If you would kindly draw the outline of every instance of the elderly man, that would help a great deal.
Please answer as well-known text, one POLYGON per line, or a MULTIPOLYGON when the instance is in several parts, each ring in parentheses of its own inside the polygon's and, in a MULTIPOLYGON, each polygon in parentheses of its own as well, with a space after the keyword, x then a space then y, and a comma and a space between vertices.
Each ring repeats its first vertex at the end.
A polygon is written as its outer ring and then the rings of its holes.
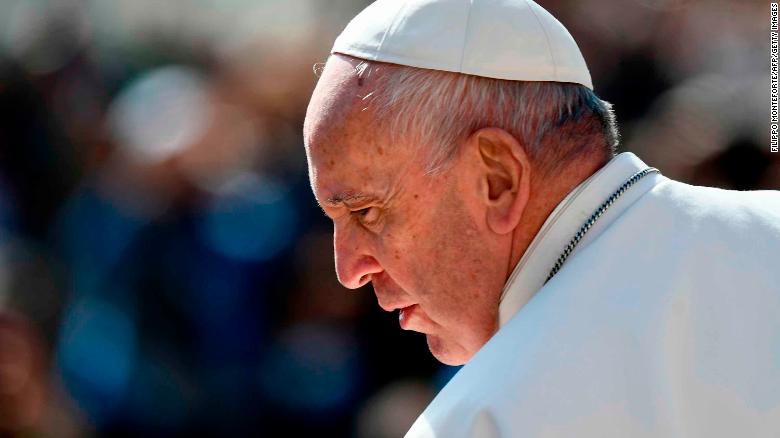
POLYGON ((309 105, 304 131, 311 183, 316 198, 333 223, 337 278, 351 290, 371 282, 381 308, 399 312, 400 328, 425 333, 431 353, 444 364, 467 364, 439 394, 408 432, 410 437, 667 436, 776 436, 780 428, 780 199, 778 192, 739 193, 682 184, 668 179, 629 152, 613 156, 618 136, 611 107, 594 94, 589 73, 575 42, 561 24, 542 8, 529 0, 378 0, 354 19, 337 40, 309 105))

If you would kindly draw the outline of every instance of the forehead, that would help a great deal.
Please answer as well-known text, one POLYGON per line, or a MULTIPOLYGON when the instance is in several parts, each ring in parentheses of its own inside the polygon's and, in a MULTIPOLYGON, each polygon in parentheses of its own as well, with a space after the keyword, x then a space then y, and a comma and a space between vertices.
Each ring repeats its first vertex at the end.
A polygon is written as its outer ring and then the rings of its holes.
POLYGON ((378 126, 365 98, 375 87, 380 77, 376 75, 361 76, 356 70, 360 64, 360 60, 334 55, 328 61, 310 102, 304 126, 304 137, 311 181, 315 194, 320 201, 332 196, 381 193, 394 178, 400 168, 411 161, 411 149, 401 144, 389 144, 388 138, 378 126))
POLYGON ((313 143, 320 143, 316 140, 332 128, 339 128, 348 120, 351 113, 358 100, 363 83, 359 81, 356 70, 361 62, 356 59, 337 55, 333 55, 329 59, 316 86, 309 104, 304 125, 304 139, 307 146, 313 143))

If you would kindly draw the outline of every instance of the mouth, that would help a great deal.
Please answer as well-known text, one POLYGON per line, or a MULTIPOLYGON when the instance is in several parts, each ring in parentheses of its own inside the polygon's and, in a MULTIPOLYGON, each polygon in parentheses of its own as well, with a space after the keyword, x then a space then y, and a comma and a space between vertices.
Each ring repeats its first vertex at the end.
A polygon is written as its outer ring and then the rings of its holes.
POLYGON ((372 284, 379 305, 384 311, 389 312, 399 311, 399 324, 402 330, 411 330, 412 317, 419 323, 419 317, 416 316, 421 310, 418 304, 403 298, 407 295, 399 289, 382 287, 374 280, 372 284))
POLYGON ((401 308, 399 311, 399 324, 402 330, 409 330, 410 319, 414 314, 419 305, 415 304, 405 307, 401 308))

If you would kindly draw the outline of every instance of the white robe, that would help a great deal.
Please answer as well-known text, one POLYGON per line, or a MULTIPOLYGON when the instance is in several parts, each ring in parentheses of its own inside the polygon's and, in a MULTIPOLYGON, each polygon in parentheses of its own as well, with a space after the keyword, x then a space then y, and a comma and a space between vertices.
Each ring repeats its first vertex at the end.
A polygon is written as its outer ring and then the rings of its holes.
POLYGON ((595 224, 555 277, 544 285, 544 280, 567 243, 596 208, 632 175, 648 166, 631 153, 622 153, 569 194, 551 214, 509 278, 499 309, 500 330, 452 379, 411 427, 406 437, 600 437, 780 437, 780 191, 739 192, 686 185, 653 172, 626 191, 595 224))

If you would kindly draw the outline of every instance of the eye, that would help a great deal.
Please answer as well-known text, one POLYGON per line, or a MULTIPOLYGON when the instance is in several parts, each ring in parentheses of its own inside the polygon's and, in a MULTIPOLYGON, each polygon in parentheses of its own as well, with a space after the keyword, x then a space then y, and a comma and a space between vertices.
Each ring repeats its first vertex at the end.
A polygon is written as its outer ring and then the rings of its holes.
POLYGON ((380 215, 379 208, 375 207, 366 207, 352 212, 358 219, 362 224, 367 225, 371 225, 378 221, 380 215))

